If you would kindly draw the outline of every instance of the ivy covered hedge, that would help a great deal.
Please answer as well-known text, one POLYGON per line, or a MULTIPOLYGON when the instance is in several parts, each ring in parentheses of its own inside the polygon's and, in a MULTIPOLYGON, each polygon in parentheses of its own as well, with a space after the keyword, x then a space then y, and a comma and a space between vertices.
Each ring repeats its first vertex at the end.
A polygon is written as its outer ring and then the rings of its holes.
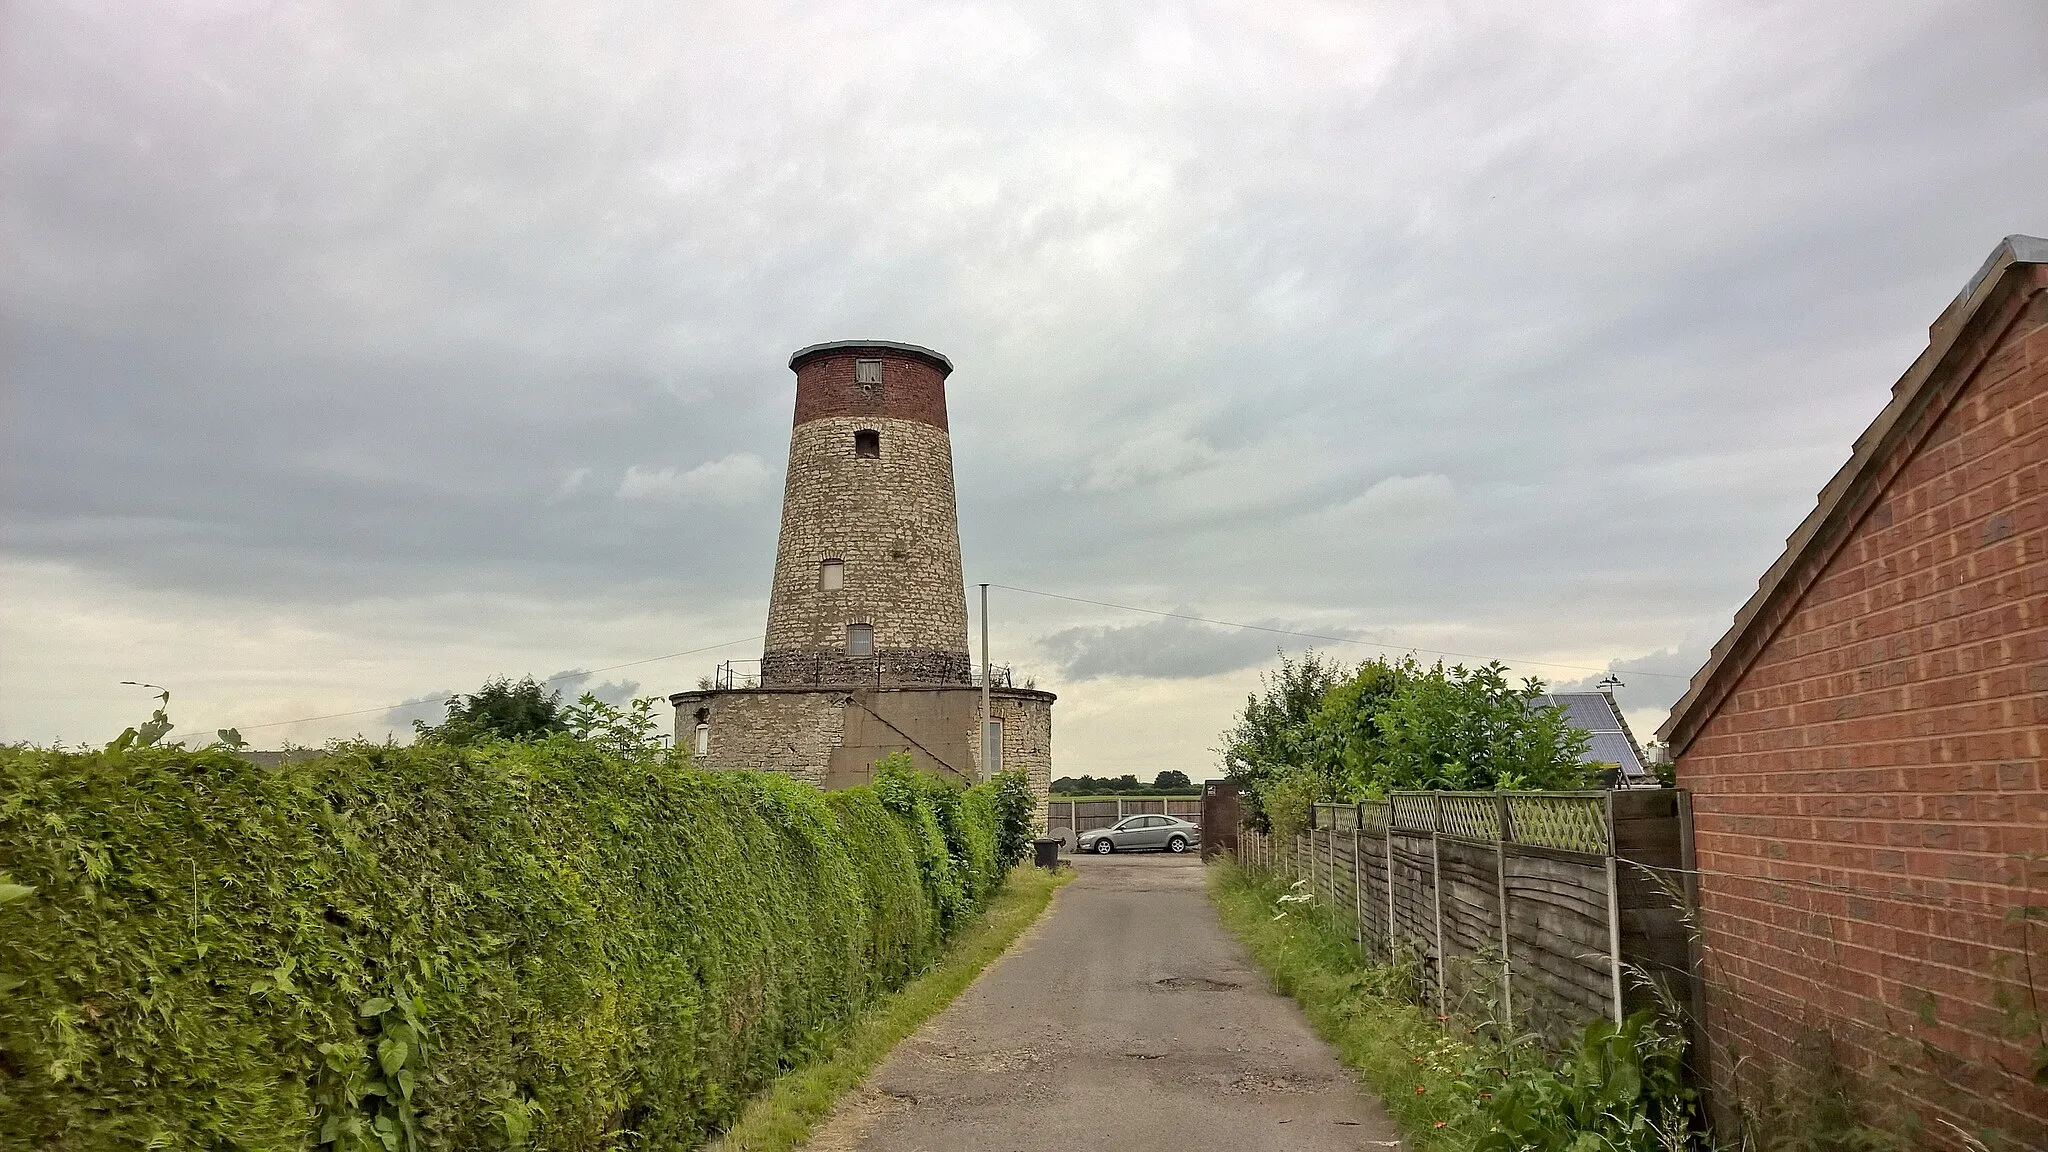
POLYGON ((728 1121, 755 1087, 808 1054, 831 1025, 915 972, 993 890, 1027 834, 1031 802, 1017 780, 960 790, 890 769, 872 787, 829 794, 770 774, 698 772, 669 756, 625 755, 560 735, 534 743, 340 747, 311 760, 264 769, 221 749, 79 752, 0 747, 0 1146, 11 1148, 688 1148, 728 1121))

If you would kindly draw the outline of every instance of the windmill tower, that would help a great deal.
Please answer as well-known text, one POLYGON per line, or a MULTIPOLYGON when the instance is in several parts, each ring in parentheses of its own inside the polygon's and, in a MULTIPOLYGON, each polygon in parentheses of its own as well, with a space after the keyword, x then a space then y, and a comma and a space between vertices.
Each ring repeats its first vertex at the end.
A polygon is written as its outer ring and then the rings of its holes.
POLYGON ((969 685, 972 680, 945 385, 953 364, 936 351, 913 345, 878 341, 842 341, 809 346, 793 354, 788 365, 796 375, 795 411, 762 667, 763 687, 803 685, 969 685))
POLYGON ((793 427, 759 685, 706 687, 672 694, 678 742, 704 767, 777 771, 830 788, 867 783, 874 763, 894 753, 906 753, 919 768, 967 783, 1000 768, 1024 771, 1043 807, 1050 781, 1052 693, 1010 684, 1005 676, 977 687, 972 672, 945 388, 954 365, 943 355, 918 345, 870 340, 823 343, 801 349, 788 360, 796 381, 793 427))

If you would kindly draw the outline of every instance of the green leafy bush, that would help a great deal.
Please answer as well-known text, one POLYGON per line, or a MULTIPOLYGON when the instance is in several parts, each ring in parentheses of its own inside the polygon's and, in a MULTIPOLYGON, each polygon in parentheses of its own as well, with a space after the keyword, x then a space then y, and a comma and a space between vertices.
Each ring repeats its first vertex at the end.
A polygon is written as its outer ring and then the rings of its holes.
POLYGON ((694 772, 681 757, 563 734, 536 740, 341 746, 299 763, 257 768, 224 749, 0 750, 0 1147, 257 1149, 608 1148, 690 1146, 728 1121, 757 1086, 806 1055, 826 1029, 918 969, 1000 881, 996 787, 953 790, 913 781, 908 811, 885 798, 891 783, 829 795, 772 774, 694 772))
POLYGON ((1472 668, 1377 658, 1348 669, 1311 652, 1264 678, 1224 737, 1223 766, 1251 797, 1246 819, 1251 827, 1288 833, 1305 826, 1312 804, 1330 801, 1352 801, 1400 790, 1570 789, 1587 786, 1593 778, 1580 761, 1591 735, 1569 724, 1561 708, 1543 703, 1544 685, 1532 678, 1513 685, 1498 662, 1472 668))
POLYGON ((992 781, 994 802, 999 823, 998 857, 1006 866, 1021 859, 1030 851, 1032 841, 1037 833, 1037 800, 1023 771, 1001 773, 992 781))

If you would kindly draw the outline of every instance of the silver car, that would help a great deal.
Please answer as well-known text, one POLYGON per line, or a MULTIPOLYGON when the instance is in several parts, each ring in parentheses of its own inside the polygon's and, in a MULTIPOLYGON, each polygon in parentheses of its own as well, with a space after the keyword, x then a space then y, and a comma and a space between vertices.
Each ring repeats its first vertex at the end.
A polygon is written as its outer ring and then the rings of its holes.
POLYGON ((1110 827, 1085 831, 1077 839, 1078 851, 1108 854, 1117 851, 1153 849, 1182 854, 1200 843, 1200 826, 1187 821, 1164 815, 1135 815, 1127 818, 1110 827))

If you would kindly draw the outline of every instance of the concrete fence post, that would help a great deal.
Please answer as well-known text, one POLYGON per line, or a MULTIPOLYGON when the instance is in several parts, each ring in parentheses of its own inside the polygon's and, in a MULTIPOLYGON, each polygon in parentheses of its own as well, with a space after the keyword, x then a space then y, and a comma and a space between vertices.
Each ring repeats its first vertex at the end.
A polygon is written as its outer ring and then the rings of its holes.
POLYGON ((1609 961, 1613 1020, 1617 1025, 1624 1021, 1624 1001, 1622 967, 1622 949, 1618 886, 1617 849, 1613 808, 1613 793, 1611 789, 1602 796, 1607 839, 1605 869, 1607 904, 1607 925, 1609 941, 1609 961))
POLYGON ((1512 834, 1510 808, 1506 796, 1497 794, 1495 798, 1497 807, 1496 856, 1497 898, 1500 925, 1502 1009, 1503 1031, 1512 1035, 1513 1023, 1509 897, 1506 873, 1506 845, 1512 834))
POLYGON ((1394 841, 1394 821, 1390 802, 1387 812, 1384 831, 1385 845, 1385 880, 1387 895, 1386 945, 1389 963, 1395 962, 1396 914, 1394 841))
POLYGON ((1444 951, 1440 851, 1440 830, 1442 826, 1442 795, 1433 793, 1431 840, 1432 891, 1434 924, 1434 943, 1436 955, 1440 1015, 1448 1015, 1448 998, 1446 956, 1444 951))
POLYGON ((1325 846, 1327 857, 1326 873, 1328 886, 1327 895, 1331 909, 1334 913, 1336 892, 1335 881, 1335 846, 1334 807, 1329 811, 1330 825, 1325 831, 1325 846))
POLYGON ((1352 852, 1350 866, 1354 892, 1354 941, 1358 946, 1362 956, 1365 951, 1365 927, 1363 917, 1364 896, 1362 882, 1363 871, 1360 858, 1359 811, 1355 804, 1353 808, 1354 816, 1352 834, 1352 852))

